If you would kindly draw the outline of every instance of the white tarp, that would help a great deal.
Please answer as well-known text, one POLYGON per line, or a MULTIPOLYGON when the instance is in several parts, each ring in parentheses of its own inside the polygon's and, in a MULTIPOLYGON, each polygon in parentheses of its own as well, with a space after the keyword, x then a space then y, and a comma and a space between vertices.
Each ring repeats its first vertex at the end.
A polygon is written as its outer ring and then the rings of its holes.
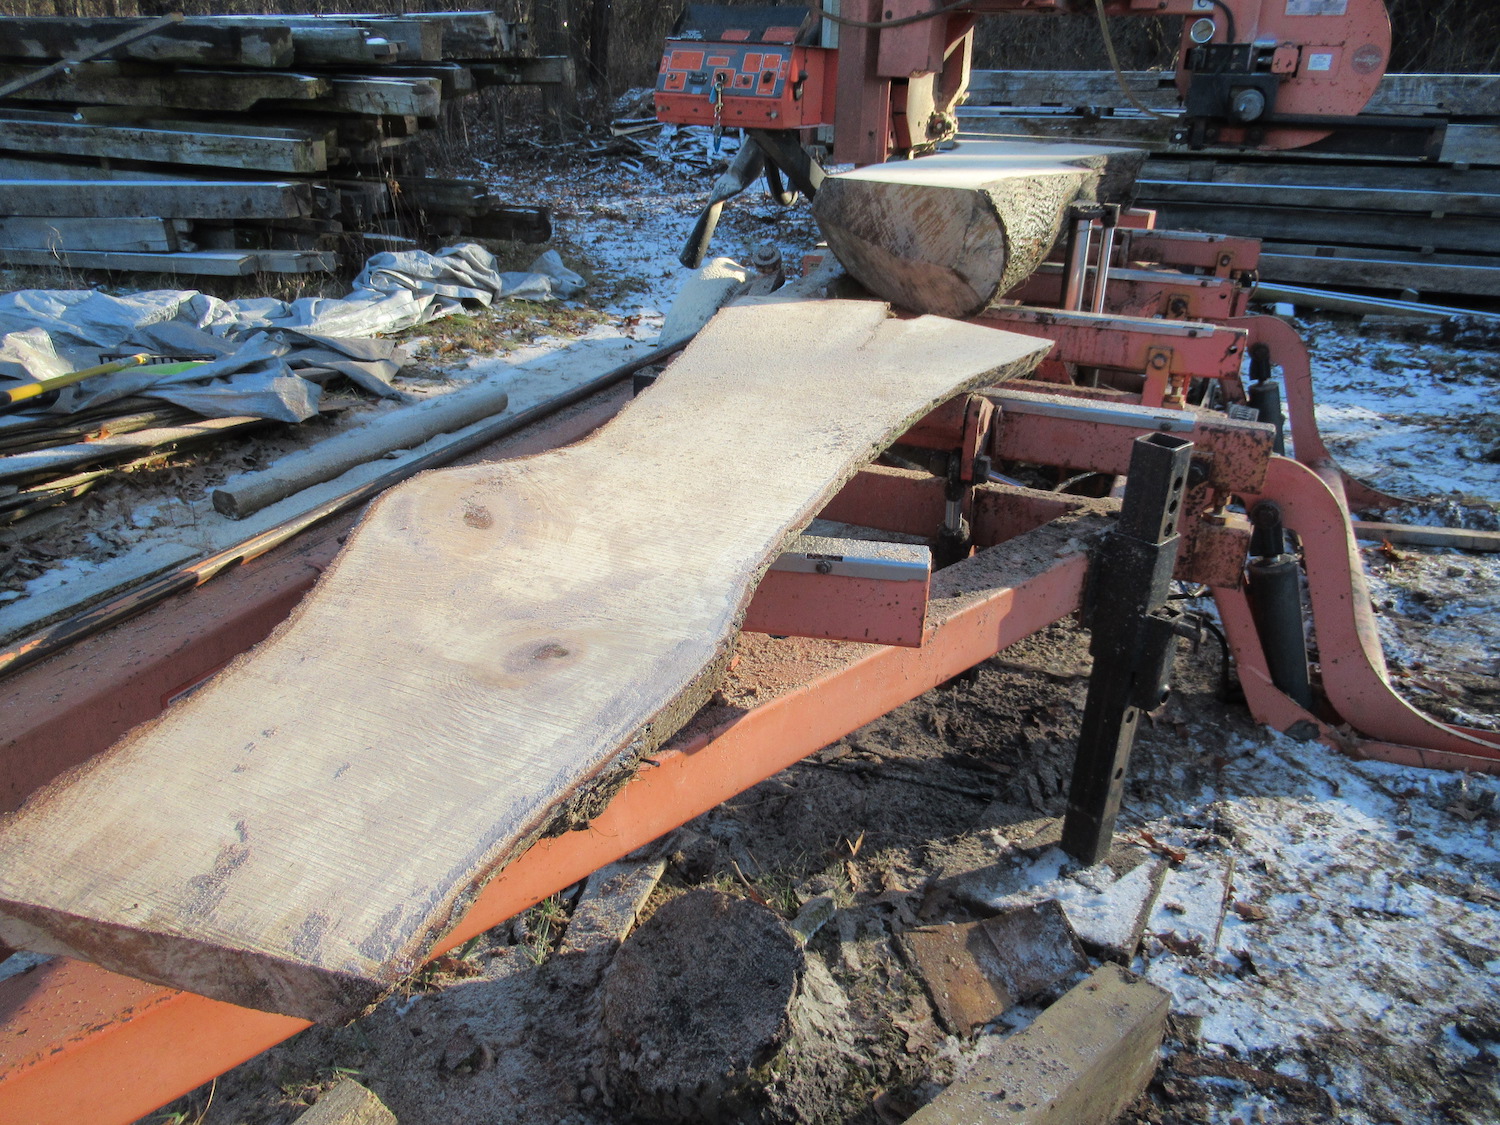
POLYGON ((393 341, 379 338, 459 311, 465 301, 490 305, 494 300, 514 298, 542 301, 574 296, 585 286, 582 278, 565 267, 555 251, 543 253, 526 273, 499 271, 495 257, 476 244, 461 244, 434 254, 423 251, 387 252, 370 257, 346 299, 305 298, 290 303, 270 298, 226 301, 195 291, 150 291, 118 297, 92 290, 26 290, 0 295, 0 387, 96 366, 102 353, 123 352, 217 357, 203 366, 174 376, 131 369, 64 387, 50 412, 69 413, 130 396, 147 396, 181 405, 207 417, 254 416, 289 422, 303 421, 317 412, 323 382, 342 374, 372 394, 398 397, 390 382, 408 359, 393 341))

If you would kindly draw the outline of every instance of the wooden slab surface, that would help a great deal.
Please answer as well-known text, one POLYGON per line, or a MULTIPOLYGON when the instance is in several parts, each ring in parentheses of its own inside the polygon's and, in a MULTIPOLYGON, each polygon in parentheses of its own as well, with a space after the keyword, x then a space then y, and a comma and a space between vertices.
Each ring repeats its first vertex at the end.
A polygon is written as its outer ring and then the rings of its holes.
POLYGON ((767 565, 855 471, 936 404, 966 389, 1026 373, 1039 361, 1045 342, 935 318, 889 319, 885 305, 867 302, 770 302, 724 310, 659 381, 605 428, 578 445, 534 457, 427 473, 393 491, 372 508, 333 567, 286 625, 202 689, 0 821, 0 942, 97 961, 108 968, 256 1008, 327 1021, 350 1016, 412 970, 484 882, 546 829, 584 821, 644 755, 675 731, 712 692, 754 585, 767 565))
POLYGON ((966 141, 946 153, 860 168, 825 180, 814 200, 813 213, 832 250, 850 274, 874 294, 910 311, 962 317, 978 312, 1028 278, 1052 250, 1073 201, 1127 202, 1146 153, 1128 149, 1066 143, 966 141))

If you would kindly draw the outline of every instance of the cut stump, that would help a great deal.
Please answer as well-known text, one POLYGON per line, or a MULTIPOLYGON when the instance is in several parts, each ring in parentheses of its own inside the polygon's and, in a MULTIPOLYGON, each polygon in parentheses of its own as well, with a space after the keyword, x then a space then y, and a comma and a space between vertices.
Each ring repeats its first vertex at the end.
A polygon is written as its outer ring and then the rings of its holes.
POLYGON ((951 152, 857 169, 825 179, 814 201, 813 213, 833 252, 851 275, 870 291, 906 310, 964 318, 984 309, 1028 278, 1048 255, 1066 223, 1069 206, 1076 202, 1127 203, 1146 152, 1090 145, 1023 142, 964 142, 951 152))
POLYGON ((329 572, 284 626, 200 690, 0 821, 0 942, 95 961, 106 968, 255 1008, 326 1022, 351 1017, 418 966, 486 882, 547 829, 580 824, 712 694, 760 574, 854 473, 937 404, 958 393, 1029 372, 1048 348, 1042 341, 932 317, 896 321, 876 302, 763 302, 722 311, 660 380, 604 429, 577 445, 536 457, 424 473, 374 504, 329 572))
POLYGON ((792 1035, 794 1007, 807 964, 801 943, 786 924, 768 908, 712 890, 694 890, 670 900, 623 945, 608 968, 601 987, 601 1027, 610 1061, 611 1096, 616 1104, 634 1117, 681 1122, 736 1120, 758 1097, 757 1073, 779 1053, 792 1035))

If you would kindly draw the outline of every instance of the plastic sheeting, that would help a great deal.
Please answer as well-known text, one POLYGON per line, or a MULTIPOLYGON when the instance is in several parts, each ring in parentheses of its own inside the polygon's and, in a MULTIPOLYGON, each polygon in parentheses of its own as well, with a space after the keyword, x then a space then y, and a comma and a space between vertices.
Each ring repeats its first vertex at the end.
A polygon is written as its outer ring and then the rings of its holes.
POLYGON ((226 301, 198 292, 162 290, 115 296, 91 290, 27 290, 0 295, 0 387, 99 365, 101 353, 146 353, 171 356, 212 356, 204 366, 171 376, 138 369, 92 378, 63 389, 49 411, 66 414, 133 396, 163 399, 209 417, 253 416, 288 422, 303 421, 317 413, 322 383, 341 374, 372 394, 399 398, 391 383, 408 358, 393 341, 379 338, 456 312, 468 301, 487 305, 510 298, 544 301, 577 295, 584 287, 583 278, 566 268, 555 251, 544 252, 526 273, 500 271, 494 256, 476 244, 461 244, 434 254, 423 251, 387 252, 370 257, 346 298, 304 298, 290 303, 270 298, 226 301))

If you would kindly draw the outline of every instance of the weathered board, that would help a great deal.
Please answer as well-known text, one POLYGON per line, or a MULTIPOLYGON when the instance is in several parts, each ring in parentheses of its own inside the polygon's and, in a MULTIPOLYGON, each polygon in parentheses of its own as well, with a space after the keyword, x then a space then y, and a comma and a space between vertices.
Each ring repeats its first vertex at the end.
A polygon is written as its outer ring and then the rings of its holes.
POLYGON ((428 473, 389 493, 372 508, 336 563, 285 627, 190 697, 0 823, 0 942, 95 960, 106 967, 244 1005, 322 1020, 346 1018, 413 969, 484 882, 547 828, 579 823, 712 693, 759 574, 853 473, 930 409, 958 392, 1025 373, 1041 359, 1045 342, 939 318, 893 319, 878 302, 766 302, 724 310, 654 386, 604 429, 576 446, 535 457, 428 473))
MULTIPOLYGON (((112 57, 155 62, 282 68, 292 65, 295 53, 290 28, 267 23, 236 27, 202 21, 186 21, 114 50, 112 57)), ((0 56, 47 60, 81 57, 97 50, 98 46, 150 22, 145 18, 6 17, 0 20, 0 56)))
MULTIPOLYGON (((215 111, 219 113, 246 111, 265 99, 294 101, 318 98, 328 94, 329 82, 322 76, 276 71, 225 71, 204 69, 161 71, 139 64, 101 61, 75 65, 72 69, 10 95, 20 100, 215 111)), ((0 64, 0 81, 11 81, 39 71, 39 67, 0 64)))
POLYGON ((1371 247, 1390 247, 1490 254, 1500 253, 1500 217, 1465 216, 1454 221, 1417 214, 1399 214, 1286 207, 1230 207, 1206 203, 1161 202, 1143 204, 1157 211, 1157 228, 1201 231, 1281 241, 1311 243, 1330 242, 1371 247))
POLYGON ((939 155, 866 167, 825 179, 814 201, 813 213, 832 250, 851 275, 874 293, 908 310, 963 317, 979 311, 1026 279, 1047 256, 1064 226, 1070 205, 1078 201, 1125 202, 1146 154, 1130 150, 1081 145, 1050 145, 1019 142, 968 142, 939 155))
POLYGON ((0 261, 10 265, 54 265, 66 268, 168 273, 192 276, 245 276, 256 273, 304 274, 330 271, 337 268, 338 256, 332 251, 298 250, 199 251, 164 253, 147 253, 54 249, 0 246, 0 261))
POLYGON ((1143 206, 1152 206, 1158 202, 1190 202, 1228 207, 1243 206, 1317 208, 1332 210, 1399 212, 1432 215, 1500 216, 1500 195, 1471 192, 1362 187, 1181 181, 1144 176, 1138 181, 1139 197, 1143 206))
POLYGON ((183 245, 188 224, 182 220, 165 220, 156 218, 86 219, 13 217, 0 219, 0 246, 46 250, 76 250, 145 253, 175 252, 188 248, 183 245))
MULTIPOLYGON (((989 105, 1124 108, 1132 104, 1122 91, 1118 77, 1111 71, 1020 71, 976 71, 971 74, 968 105, 989 105)), ((1500 90, 1491 75, 1467 74, 1387 73, 1365 109, 1365 113, 1400 115, 1500 116, 1500 90)), ((1154 110, 1179 109, 1181 102, 1173 71, 1137 71, 1124 73, 1125 82, 1135 97, 1154 110)))
POLYGON ((201 133, 171 129, 28 119, 15 112, 0 117, 0 149, 45 154, 61 154, 255 170, 280 173, 310 173, 328 170, 327 145, 322 139, 248 134, 234 128, 218 128, 212 124, 203 124, 201 133))
POLYGON ((311 216, 313 209, 313 190, 310 184, 288 182, 116 181, 0 179, 0 212, 9 215, 60 217, 152 217, 237 219, 311 216))

